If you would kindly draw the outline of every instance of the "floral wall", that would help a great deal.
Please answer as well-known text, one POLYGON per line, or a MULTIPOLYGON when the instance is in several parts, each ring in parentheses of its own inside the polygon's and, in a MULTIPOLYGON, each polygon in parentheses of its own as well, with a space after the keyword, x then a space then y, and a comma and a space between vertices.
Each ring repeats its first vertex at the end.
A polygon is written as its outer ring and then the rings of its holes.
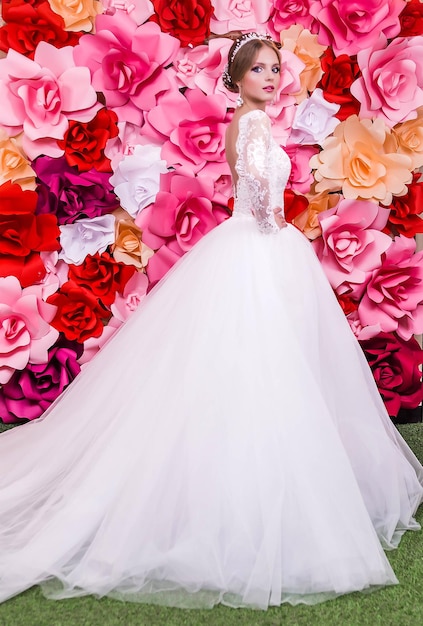
POLYGON ((423 361, 423 351, 414 337, 423 331, 423 252, 416 251, 415 235, 423 232, 421 169, 423 165, 423 4, 418 0, 155 0, 3 0, 0 34, 0 361, 0 417, 9 424, 39 417, 129 316, 171 266, 206 234, 231 215, 232 189, 224 154, 224 132, 235 107, 235 96, 224 89, 221 78, 232 36, 251 30, 269 34, 281 44, 282 74, 280 89, 269 109, 275 137, 292 159, 292 173, 285 195, 286 217, 310 239, 355 335, 360 341, 390 415, 394 418, 420 405, 423 395, 419 366, 423 361))

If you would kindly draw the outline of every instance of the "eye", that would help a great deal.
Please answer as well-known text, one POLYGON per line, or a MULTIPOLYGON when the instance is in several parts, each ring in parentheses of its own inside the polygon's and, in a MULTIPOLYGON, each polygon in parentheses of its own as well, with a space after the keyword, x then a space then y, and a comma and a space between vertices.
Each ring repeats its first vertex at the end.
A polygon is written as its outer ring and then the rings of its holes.
POLYGON ((276 74, 280 73, 280 67, 278 66, 276 66, 272 68, 272 72, 276 74))
POLYGON ((263 68, 260 66, 253 66, 251 71, 258 73, 262 71, 263 68))

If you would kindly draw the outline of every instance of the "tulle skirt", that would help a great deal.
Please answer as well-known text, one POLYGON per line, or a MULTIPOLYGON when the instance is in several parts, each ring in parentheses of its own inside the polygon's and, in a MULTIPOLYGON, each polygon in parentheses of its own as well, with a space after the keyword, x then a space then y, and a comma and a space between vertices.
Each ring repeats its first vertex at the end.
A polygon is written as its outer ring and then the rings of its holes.
POLYGON ((396 547, 404 530, 419 528, 413 517, 422 497, 422 467, 388 418, 363 354, 335 298, 308 240, 291 225, 274 235, 260 234, 252 217, 232 217, 202 239, 150 293, 134 315, 89 364, 43 418, 0 435, 0 600, 6 599, 35 584, 42 584, 47 595, 57 598, 88 594, 185 607, 210 607, 218 603, 264 609, 285 602, 313 603, 356 590, 371 589, 398 582, 382 549, 396 547))

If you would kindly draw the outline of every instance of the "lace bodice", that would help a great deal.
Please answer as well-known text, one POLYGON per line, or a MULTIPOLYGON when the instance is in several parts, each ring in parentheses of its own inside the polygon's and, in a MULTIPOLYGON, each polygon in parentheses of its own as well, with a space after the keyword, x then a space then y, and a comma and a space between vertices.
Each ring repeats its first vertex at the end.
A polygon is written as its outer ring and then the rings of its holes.
POLYGON ((253 110, 243 115, 239 120, 239 131, 236 146, 238 156, 235 168, 238 175, 238 179, 235 190, 234 216, 239 215, 252 215, 256 218, 259 230, 266 233, 279 232, 279 228, 276 224, 273 209, 277 207, 283 207, 283 194, 291 169, 291 164, 288 156, 272 137, 270 119, 263 110, 253 110))

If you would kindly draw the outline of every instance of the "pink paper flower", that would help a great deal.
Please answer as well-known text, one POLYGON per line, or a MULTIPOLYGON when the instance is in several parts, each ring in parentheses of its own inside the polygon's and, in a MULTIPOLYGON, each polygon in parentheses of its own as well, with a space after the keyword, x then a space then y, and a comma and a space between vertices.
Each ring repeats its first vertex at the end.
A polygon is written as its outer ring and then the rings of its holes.
POLYGON ((140 25, 147 21, 154 13, 154 6, 150 0, 101 0, 104 10, 107 15, 114 15, 118 11, 125 11, 132 20, 138 25, 140 25))
POLYGON ((211 32, 218 34, 223 34, 233 30, 248 31, 256 31, 262 33, 266 32, 266 24, 272 7, 268 0, 213 0, 214 14, 210 22, 211 32))
POLYGON ((291 160, 291 173, 288 182, 287 187, 294 190, 296 192, 302 194, 308 193, 313 182, 313 178, 309 164, 310 158, 318 152, 318 148, 314 146, 295 144, 290 144, 284 148, 291 160))
POLYGON ((318 39, 320 43, 332 46, 336 56, 343 54, 353 55, 363 49, 372 47, 382 32, 387 38, 395 37, 400 31, 399 15, 406 4, 404 0, 313 0, 310 4, 310 13, 319 24, 318 31, 319 35, 318 39))
POLYGON ((48 359, 48 350, 55 342, 59 334, 49 323, 55 315, 56 307, 46 303, 41 299, 41 286, 33 286, 22 289, 17 278, 12 275, 4 278, 0 276, 0 383, 4 384, 9 381, 15 370, 23 370, 29 362, 36 364, 45 363, 48 359))
POLYGON ((93 85, 97 91, 103 92, 108 108, 114 110, 120 120, 142 125, 143 119, 143 112, 152 109, 157 103, 159 96, 175 87, 169 79, 165 67, 171 63, 179 48, 178 40, 161 31, 157 24, 149 22, 138 27, 125 12, 121 11, 112 16, 101 15, 96 18, 96 34, 82 36, 74 52, 75 58, 80 65, 86 65, 91 71, 93 85))
POLYGON ((184 97, 179 92, 162 99, 158 106, 148 114, 148 123, 143 128, 144 133, 155 138, 161 135, 168 140, 164 143, 161 155, 166 161, 169 167, 186 166, 197 174, 201 169, 204 173, 217 177, 230 171, 226 162, 224 141, 226 129, 230 116, 227 111, 226 101, 224 97, 219 95, 206 95, 198 90, 188 90, 184 97))
POLYGON ((356 57, 362 74, 351 86, 351 92, 361 104, 360 116, 364 118, 379 117, 383 118, 386 124, 391 127, 396 124, 416 117, 416 108, 423 106, 423 36, 408 38, 396 38, 388 46, 383 36, 370 48, 360 51, 356 57))
POLYGON ((293 2, 292 0, 270 0, 273 7, 269 24, 274 34, 277 34, 294 24, 299 24, 311 30, 314 20, 311 13, 310 7, 314 0, 297 0, 293 2))
POLYGON ((146 295, 149 281, 146 275, 141 272, 136 272, 129 280, 126 284, 124 289, 123 294, 116 293, 115 301, 111 306, 111 310, 115 318, 124 323, 138 307, 146 295))
POLYGON ((386 253, 381 266, 374 271, 372 275, 358 309, 359 319, 364 326, 379 323, 383 332, 396 332, 403 339, 408 340, 414 334, 420 334, 423 330, 423 251, 416 253, 416 240, 400 236, 395 239, 386 253))
POLYGON ((344 200, 339 201, 337 206, 320 214, 319 219, 322 230, 322 237, 313 241, 314 247, 332 287, 340 293, 348 292, 360 296, 371 277, 371 272, 380 266, 382 254, 391 246, 391 237, 379 231, 386 225, 390 211, 372 202, 344 200))
POLYGON ((113 215, 106 215, 89 219, 82 219, 70 224, 61 225, 60 229, 61 233, 60 238, 62 249, 59 254, 59 258, 64 260, 66 263, 78 265, 82 264, 87 255, 93 255, 104 252, 108 246, 114 242, 115 228, 115 219, 113 215))
POLYGON ((35 52, 34 61, 10 49, 6 58, 0 60, 0 122, 10 135, 16 135, 24 130, 23 148, 27 155, 32 159, 41 154, 52 156, 60 156, 64 152, 58 148, 56 140, 63 138, 68 126, 68 119, 85 122, 90 121, 101 106, 97 101, 97 95, 90 81, 89 68, 76 66, 73 57, 73 50, 70 46, 58 49, 48 43, 40 42, 35 52))

